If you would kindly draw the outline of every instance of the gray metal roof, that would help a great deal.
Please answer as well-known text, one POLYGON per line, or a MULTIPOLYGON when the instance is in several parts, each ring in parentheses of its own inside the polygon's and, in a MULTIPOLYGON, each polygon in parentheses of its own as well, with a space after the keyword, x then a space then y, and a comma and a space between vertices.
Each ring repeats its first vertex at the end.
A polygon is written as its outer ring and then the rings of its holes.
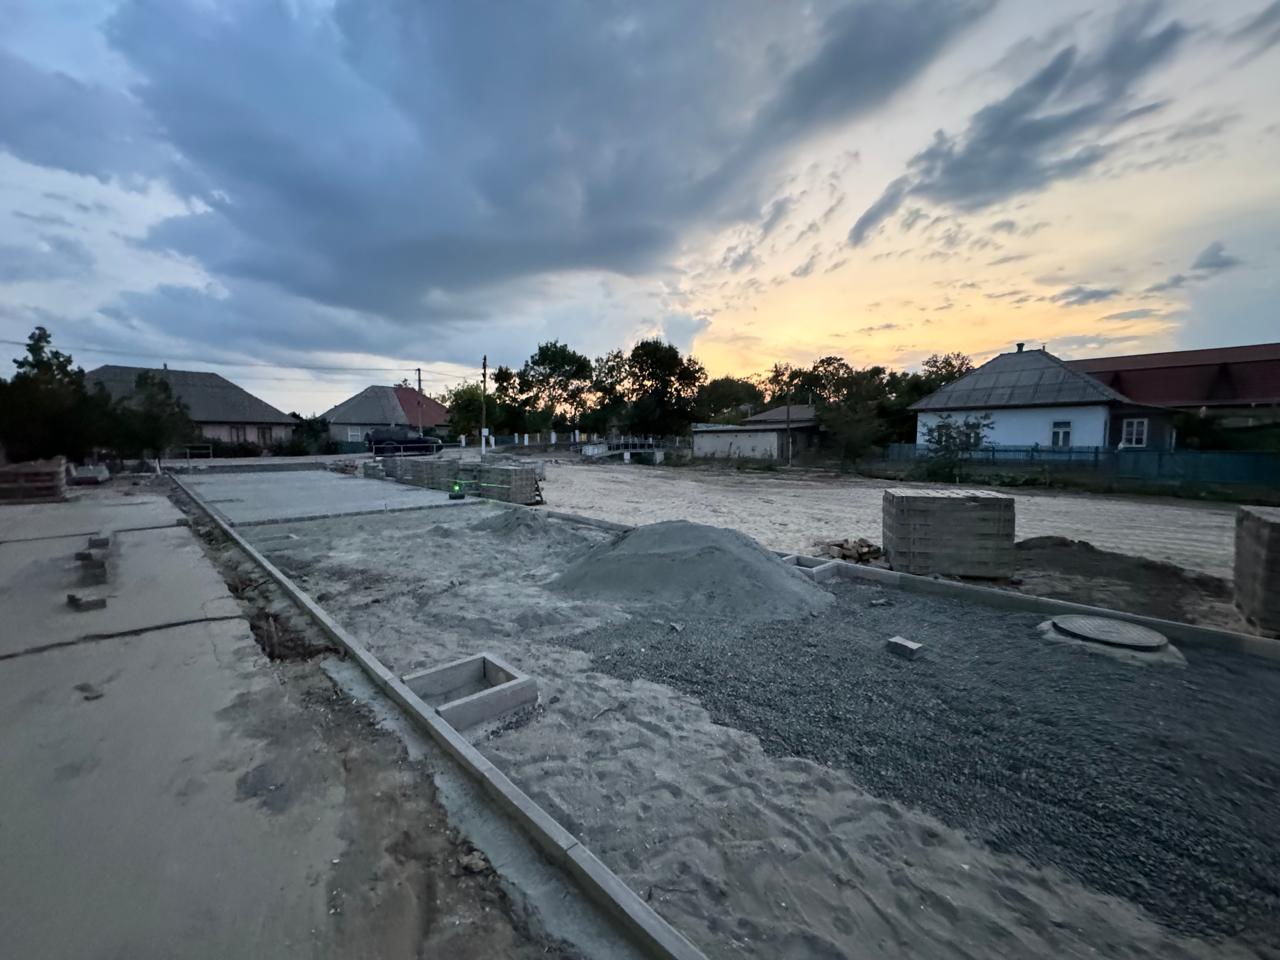
MULTIPOLYGON (((784 405, 761 412, 745 419, 744 423, 750 424, 755 423, 770 424, 780 421, 784 423, 787 419, 787 405, 784 405)), ((816 421, 816 406, 809 404, 791 404, 790 409, 790 416, 793 426, 800 421, 816 421)))
POLYGON ((322 416, 331 424, 409 426, 408 418, 392 386, 374 385, 366 388, 359 393, 332 408, 322 416))
POLYGON ((95 383, 101 383, 113 399, 127 398, 134 393, 137 375, 145 371, 155 374, 169 383, 175 395, 186 404, 191 420, 197 423, 295 424, 294 419, 216 373, 110 365, 105 365, 86 373, 86 380, 91 390, 95 383))
POLYGON ((1068 405, 1131 404, 1130 400, 1087 374, 1073 369, 1057 358, 1043 350, 1024 350, 999 355, 977 369, 915 403, 910 408, 917 411, 934 411, 1068 405))

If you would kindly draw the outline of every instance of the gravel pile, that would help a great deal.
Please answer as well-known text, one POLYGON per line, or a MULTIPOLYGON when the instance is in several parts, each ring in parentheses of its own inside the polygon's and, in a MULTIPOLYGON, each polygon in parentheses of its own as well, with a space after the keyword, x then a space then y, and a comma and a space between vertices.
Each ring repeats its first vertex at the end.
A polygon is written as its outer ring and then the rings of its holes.
POLYGON ((682 521, 670 521, 641 526, 591 550, 553 582, 552 589, 571 596, 678 609, 685 615, 754 619, 780 619, 800 616, 823 610, 833 602, 829 593, 739 531, 682 521))
POLYGON ((1134 901, 1179 933, 1212 937, 1242 934, 1262 944, 1280 942, 1280 670, 1240 656, 1189 650, 1187 667, 1135 666, 1042 638, 1036 628, 1041 618, 937 598, 912 597, 869 586, 837 584, 835 604, 817 616, 779 623, 686 620, 682 631, 644 620, 567 638, 562 642, 592 652, 595 667, 623 679, 646 678, 698 696, 717 722, 752 732, 775 754, 799 756, 850 770, 869 792, 919 808, 996 849, 1061 869, 1093 889, 1134 901), (894 634, 925 643, 920 659, 908 662, 886 653, 883 642, 894 634))

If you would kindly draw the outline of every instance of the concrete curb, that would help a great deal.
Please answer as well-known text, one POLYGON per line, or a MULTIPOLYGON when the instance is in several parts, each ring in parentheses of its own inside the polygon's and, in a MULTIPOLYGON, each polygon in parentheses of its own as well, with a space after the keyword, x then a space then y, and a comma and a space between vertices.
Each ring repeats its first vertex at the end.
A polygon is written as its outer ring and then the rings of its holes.
POLYGON ((252 559, 300 608, 368 674, 372 681, 462 767, 535 842, 553 862, 571 874, 582 890, 611 916, 640 948, 659 960, 706 960, 705 955, 674 929, 571 834, 524 793, 448 723, 441 718, 367 649, 242 537, 176 476, 170 475, 177 486, 218 525, 222 532, 252 559))
POLYGON ((313 514, 283 518, 272 518, 260 520, 242 521, 231 525, 239 528, 246 528, 302 522, 324 519, 340 519, 346 517, 371 516, 393 513, 398 513, 444 509, 456 509, 481 502, 476 499, 466 501, 451 501, 447 503, 439 503, 415 505, 356 511, 313 514))
POLYGON ((915 575, 842 561, 830 561, 839 565, 838 574, 847 579, 870 582, 912 593, 942 596, 975 601, 999 608, 1050 615, 1077 614, 1118 619, 1157 630, 1186 647, 1222 650, 1244 654, 1280 663, 1280 641, 1076 603, 952 581, 915 575))

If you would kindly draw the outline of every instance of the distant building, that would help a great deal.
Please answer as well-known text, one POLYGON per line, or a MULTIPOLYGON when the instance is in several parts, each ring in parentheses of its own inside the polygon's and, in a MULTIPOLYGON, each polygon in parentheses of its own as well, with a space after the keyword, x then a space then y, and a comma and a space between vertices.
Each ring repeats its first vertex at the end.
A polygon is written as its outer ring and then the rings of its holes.
POLYGON ((1150 404, 1140 403, 1043 350, 1027 350, 1019 343, 1015 352, 1000 354, 980 367, 912 405, 917 414, 917 444, 927 443, 927 430, 947 414, 956 420, 991 415, 993 425, 985 440, 992 446, 1067 448, 1077 447, 1170 449, 1173 443, 1172 412, 1150 404))
POLYGON ((1224 426, 1241 427, 1280 422, 1280 342, 1245 346, 1167 352, 1067 361, 1067 367, 1087 374, 1135 402, 1220 418, 1224 426))
POLYGON ((87 372, 86 381, 90 389, 100 383, 115 401, 133 395, 138 374, 148 372, 166 381, 176 397, 183 402, 203 438, 227 442, 250 442, 264 448, 289 439, 295 426, 294 419, 218 374, 207 372, 106 365, 87 372))
POLYGON ((444 405, 410 387, 398 386, 371 386, 329 410, 322 416, 328 421, 331 439, 341 442, 363 442, 365 434, 377 428, 404 427, 429 435, 445 433, 449 420, 449 411, 444 405))
POLYGON ((747 418, 740 424, 693 424, 692 429, 692 451, 694 457, 787 460, 788 434, 790 436, 792 452, 796 454, 819 445, 820 429, 815 406, 794 404, 789 406, 790 420, 788 425, 788 407, 784 405, 747 418))

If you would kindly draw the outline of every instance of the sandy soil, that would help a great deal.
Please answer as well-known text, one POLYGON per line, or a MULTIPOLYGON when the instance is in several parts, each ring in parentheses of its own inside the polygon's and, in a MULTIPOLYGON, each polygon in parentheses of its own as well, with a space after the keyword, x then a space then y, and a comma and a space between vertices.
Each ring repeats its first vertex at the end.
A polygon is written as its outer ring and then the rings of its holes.
MULTIPOLYGON (((847 770, 793 757, 769 755, 754 735, 715 723, 699 701, 659 683, 610 676, 609 661, 563 645, 573 633, 627 626, 654 614, 603 600, 570 598, 547 587, 570 563, 610 536, 598 530, 545 519, 503 533, 474 527, 500 507, 479 504, 464 511, 291 523, 250 531, 251 539, 389 665, 403 673, 488 649, 538 678, 543 702, 517 721, 474 733, 486 753, 712 958, 963 957, 1255 957, 1244 942, 1208 942, 1176 935, 1130 902, 1091 891, 1053 867, 1035 867, 1019 856, 994 852, 930 816, 873 795, 847 770)), ((663 635, 678 637, 696 602, 663 613, 663 635)), ((789 534, 802 541, 815 535, 800 524, 789 534)))
MULTIPOLYGON (((772 550, 812 553, 815 541, 863 536, 879 544, 883 489, 910 484, 811 471, 741 472, 727 468, 627 466, 550 461, 543 490, 549 508, 632 525, 679 519, 739 529, 772 550)), ((1163 499, 1069 494, 1019 490, 1007 492, 1016 497, 1017 538, 1055 536, 1087 541, 1100 549, 1165 562, 1230 580, 1233 561, 1234 507, 1163 499)))

